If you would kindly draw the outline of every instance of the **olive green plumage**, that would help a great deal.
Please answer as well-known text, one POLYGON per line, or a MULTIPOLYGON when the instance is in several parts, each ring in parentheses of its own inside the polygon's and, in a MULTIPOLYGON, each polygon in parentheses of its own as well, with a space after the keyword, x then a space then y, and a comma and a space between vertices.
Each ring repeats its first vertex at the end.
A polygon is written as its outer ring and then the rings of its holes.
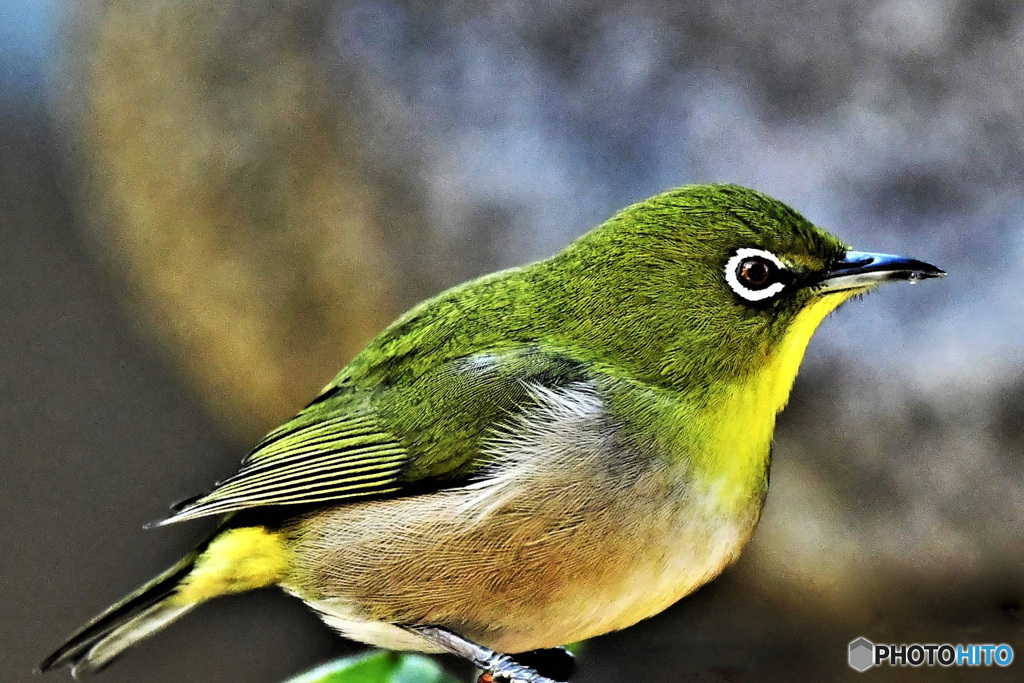
POLYGON ((528 383, 555 386, 604 374, 681 392, 700 392, 748 373, 771 349, 773 339, 802 307, 803 298, 777 302, 770 310, 752 309, 736 299, 722 284, 721 260, 733 245, 756 245, 777 253, 798 255, 804 268, 817 271, 839 260, 846 247, 781 204, 761 194, 733 186, 706 186, 672 191, 628 208, 550 260, 487 276, 452 289, 417 306, 389 327, 348 365, 309 408, 274 432, 246 459, 242 472, 207 498, 178 514, 178 519, 238 509, 275 500, 299 503, 391 494, 407 486, 443 486, 480 468, 482 443, 505 416, 528 403, 528 383), (321 459, 322 487, 311 486, 309 451, 315 448, 321 459), (266 484, 276 464, 283 471, 276 487, 266 484), (293 448, 303 459, 303 469, 290 470, 293 448), (289 471, 301 492, 283 484, 289 471))
MULTIPOLYGON (((239 473, 179 509, 168 522, 225 514, 224 531, 194 557, 194 567, 169 598, 165 581, 155 599, 182 610, 221 593, 276 583, 307 601, 344 633, 363 641, 402 649, 438 649, 402 627, 439 626, 495 649, 516 652, 598 635, 654 614, 708 580, 735 558, 756 524, 766 490, 774 417, 784 404, 807 342, 821 318, 849 297, 884 280, 934 276, 941 272, 920 262, 859 255, 782 204, 751 189, 718 185, 679 188, 627 208, 550 259, 484 277, 449 290, 407 312, 355 357, 308 407, 268 436, 244 459, 239 473)), ((44 667, 78 662, 80 672, 98 668, 151 629, 121 630, 116 648, 97 649, 103 635, 93 626, 48 660, 44 667)))

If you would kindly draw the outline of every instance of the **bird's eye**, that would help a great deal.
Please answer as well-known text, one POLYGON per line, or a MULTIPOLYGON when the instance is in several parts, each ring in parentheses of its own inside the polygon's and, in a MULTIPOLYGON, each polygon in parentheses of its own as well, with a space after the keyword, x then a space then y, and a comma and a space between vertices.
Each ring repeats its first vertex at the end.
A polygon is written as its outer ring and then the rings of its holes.
POLYGON ((749 289, 758 290, 765 288, 771 283, 771 278, 774 265, 767 261, 759 257, 751 257, 744 260, 738 265, 737 272, 737 277, 739 281, 749 289))
POLYGON ((759 249, 744 248, 737 250, 728 261, 725 268, 726 281, 734 292, 747 301, 762 301, 778 295, 786 286, 788 272, 782 262, 771 252, 759 249))

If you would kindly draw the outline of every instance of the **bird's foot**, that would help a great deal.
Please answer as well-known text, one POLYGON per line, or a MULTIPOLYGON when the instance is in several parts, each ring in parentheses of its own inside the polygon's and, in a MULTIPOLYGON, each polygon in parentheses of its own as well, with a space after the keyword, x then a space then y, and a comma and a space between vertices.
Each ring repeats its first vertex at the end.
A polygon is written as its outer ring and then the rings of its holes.
POLYGON ((480 680, 484 683, 498 683, 556 683, 553 679, 545 677, 535 670, 519 663, 509 657, 505 658, 483 674, 480 680))
POLYGON ((466 659, 484 672, 477 683, 563 683, 541 675, 536 670, 518 662, 510 656, 499 653, 474 643, 442 628, 414 626, 406 629, 421 636, 426 640, 448 652, 466 659))

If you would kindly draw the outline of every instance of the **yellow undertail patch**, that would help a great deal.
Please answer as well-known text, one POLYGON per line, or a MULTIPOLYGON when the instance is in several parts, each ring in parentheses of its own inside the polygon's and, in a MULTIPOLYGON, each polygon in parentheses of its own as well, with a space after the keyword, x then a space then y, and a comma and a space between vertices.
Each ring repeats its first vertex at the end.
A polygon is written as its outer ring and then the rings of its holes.
POLYGON ((283 534, 261 526, 230 529, 218 536, 199 557, 192 572, 182 581, 177 593, 172 599, 178 604, 195 604, 218 596, 272 586, 285 578, 289 565, 289 554, 283 534))

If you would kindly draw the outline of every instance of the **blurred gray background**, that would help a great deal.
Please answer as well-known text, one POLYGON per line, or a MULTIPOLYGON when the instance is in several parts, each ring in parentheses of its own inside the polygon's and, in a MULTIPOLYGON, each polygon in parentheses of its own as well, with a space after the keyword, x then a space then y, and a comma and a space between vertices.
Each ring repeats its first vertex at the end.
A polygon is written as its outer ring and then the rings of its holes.
MULTIPOLYGON (((779 429, 767 512, 750 548, 722 578, 655 619, 588 644, 578 681, 767 681, 852 679, 845 644, 861 635, 877 642, 1007 642, 1024 657, 1024 430, 1024 5, 1006 0, 914 0, 756 3, 577 0, 562 3, 373 1, 1 2, 0 22, 0 680, 30 680, 34 665, 86 619, 168 564, 202 533, 201 524, 142 531, 173 502, 228 474, 259 436, 302 406, 376 331, 417 300, 479 273, 549 255, 626 204, 682 183, 734 181, 774 194, 860 249, 910 254, 945 267, 951 276, 919 288, 891 287, 838 311, 817 334, 779 429)), ((356 647, 335 637, 295 601, 270 592, 211 603, 127 655, 101 678, 106 681, 277 681, 356 647)), ((1019 661, 1008 670, 875 670, 864 676, 977 680, 1019 678, 1019 661)))

